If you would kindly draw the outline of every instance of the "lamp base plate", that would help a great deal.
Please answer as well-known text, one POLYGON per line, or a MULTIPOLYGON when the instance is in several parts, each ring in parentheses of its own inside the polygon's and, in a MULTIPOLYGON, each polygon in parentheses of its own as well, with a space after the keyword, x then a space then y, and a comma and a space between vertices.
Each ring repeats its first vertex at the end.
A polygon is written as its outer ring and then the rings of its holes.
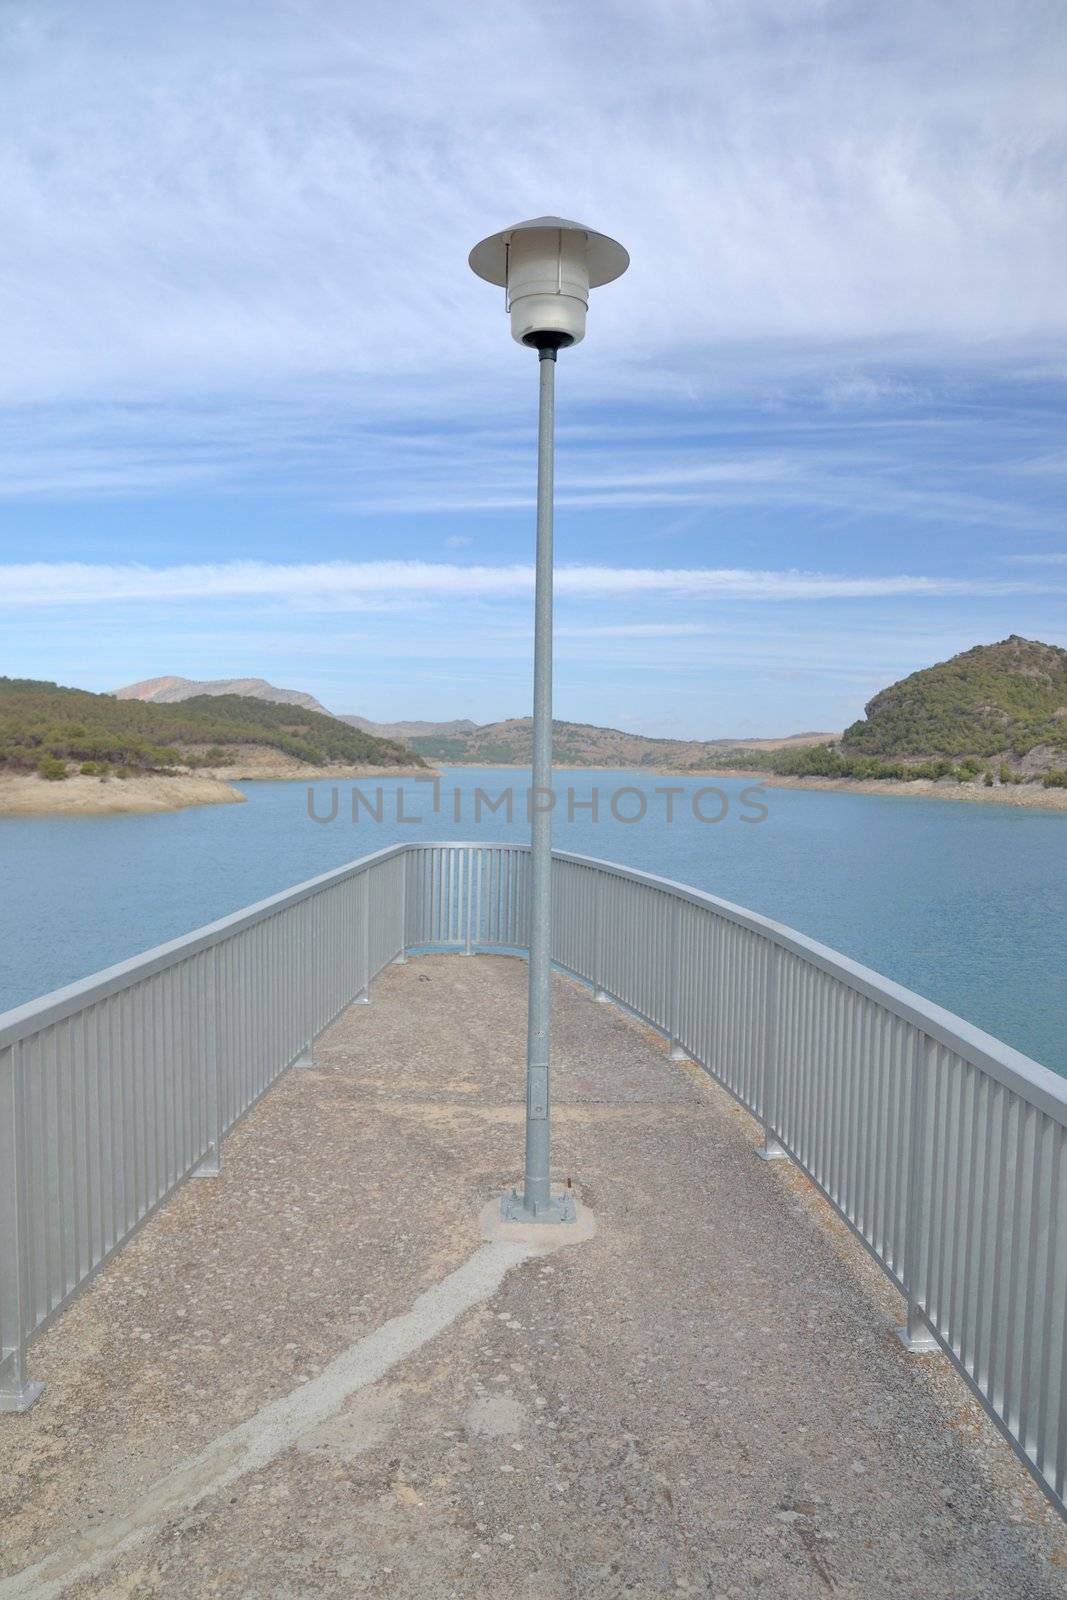
POLYGON ((533 1224, 574 1223, 577 1219, 574 1197, 571 1191, 566 1189, 550 1198, 547 1202, 533 1207, 527 1207, 523 1193, 517 1188, 505 1193, 501 1202, 501 1218, 507 1222, 533 1224))

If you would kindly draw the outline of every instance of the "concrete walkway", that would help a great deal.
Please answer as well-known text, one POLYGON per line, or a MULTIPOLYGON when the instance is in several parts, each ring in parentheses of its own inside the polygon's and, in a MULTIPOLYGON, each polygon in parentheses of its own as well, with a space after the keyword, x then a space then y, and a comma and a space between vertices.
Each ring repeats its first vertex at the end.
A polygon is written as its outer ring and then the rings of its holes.
POLYGON ((1066 1530, 941 1358, 907 1356, 893 1335, 901 1303, 847 1231, 790 1165, 756 1160, 757 1129, 697 1068, 667 1061, 662 1040, 573 984, 557 982, 555 1173, 572 1177, 597 1220, 596 1236, 545 1256, 520 1244, 484 1243, 477 1216, 521 1167, 525 965, 506 958, 429 957, 389 969, 320 1043, 314 1069, 289 1073, 225 1144, 223 1176, 186 1184, 33 1348, 32 1372, 49 1386, 31 1413, 0 1419, 0 1600, 21 1596, 371 1596, 556 1600, 627 1595, 940 1597, 1026 1600, 1067 1595, 1066 1530))

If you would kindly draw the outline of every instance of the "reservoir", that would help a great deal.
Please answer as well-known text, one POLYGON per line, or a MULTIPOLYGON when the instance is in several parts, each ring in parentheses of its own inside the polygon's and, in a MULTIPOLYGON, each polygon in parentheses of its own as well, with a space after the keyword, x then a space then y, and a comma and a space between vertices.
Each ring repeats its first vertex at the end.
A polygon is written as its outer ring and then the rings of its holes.
MULTIPOLYGON (((1067 1074, 1067 815, 1006 806, 796 789, 755 789, 751 780, 579 770, 556 774, 555 845, 686 882, 788 924, 946 1007, 1061 1073, 1067 1074)), ((512 769, 441 769, 439 788, 410 778, 312 784, 295 782, 241 784, 248 802, 151 816, 0 818, 0 1010, 9 1008, 392 842, 430 838, 477 841, 525 840, 528 774, 512 769)))

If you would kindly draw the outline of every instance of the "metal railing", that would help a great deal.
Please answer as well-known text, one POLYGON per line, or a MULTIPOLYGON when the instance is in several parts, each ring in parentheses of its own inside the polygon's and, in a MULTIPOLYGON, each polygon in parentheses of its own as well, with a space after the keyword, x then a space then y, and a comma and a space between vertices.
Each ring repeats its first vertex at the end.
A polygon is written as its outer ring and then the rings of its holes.
MULTIPOLYGON (((1064 1511, 1067 1446, 1067 1082, 953 1015, 786 927, 684 885, 588 858, 558 853, 554 862, 554 961, 654 1026, 724 1086, 764 1127, 763 1155, 789 1157, 805 1171, 906 1297, 908 1347, 943 1349, 1052 1500, 1064 1511)), ((528 936, 529 855, 522 846, 433 843, 394 846, 0 1018, 0 1400, 25 1405, 35 1392, 24 1371, 26 1345, 175 1186, 198 1169, 213 1171, 221 1137, 384 966, 407 950, 523 950, 528 936)))

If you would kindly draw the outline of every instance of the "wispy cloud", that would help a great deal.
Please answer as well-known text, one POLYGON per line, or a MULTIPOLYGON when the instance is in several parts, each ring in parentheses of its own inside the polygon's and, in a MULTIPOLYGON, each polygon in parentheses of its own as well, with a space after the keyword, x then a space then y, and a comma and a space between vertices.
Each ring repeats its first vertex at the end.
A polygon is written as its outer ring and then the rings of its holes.
MULTIPOLYGON (((155 602, 243 598, 286 602, 332 609, 339 605, 396 602, 411 599, 512 599, 532 594, 535 570, 529 565, 486 566, 423 562, 336 562, 292 564, 245 561, 208 565, 184 565, 159 568, 130 564, 32 563, 0 567, 0 605, 17 609, 124 602, 155 602)), ((556 569, 556 591, 563 596, 591 600, 618 597, 720 597, 762 601, 849 599, 937 596, 986 596, 1034 593, 1036 583, 1021 579, 962 579, 932 576, 854 576, 792 571, 697 568, 649 568, 570 565, 556 569)))
MULTIPOLYGON (((878 9, 814 0, 680 6, 669 0, 602 0, 570 10, 482 0, 443 13, 427 0, 355 10, 343 0, 221 8, 201 0, 168 9, 97 0, 91 22, 67 0, 8 0, 2 26, 6 131, 0 166, 5 201, 7 298, 21 313, 8 326, 2 384, 9 398, 195 392, 333 375, 375 374, 368 409, 414 375, 442 395, 460 363, 474 386, 496 384, 505 333, 502 312, 466 270, 466 250, 480 234, 551 204, 608 227, 632 247, 633 272, 596 301, 600 354, 580 366, 594 386, 681 397, 768 344, 915 341, 914 352, 979 339, 1050 357, 1049 338, 1067 329, 1060 268, 1067 251, 1067 216, 1058 201, 1067 114, 1063 94, 1065 38, 1055 0, 1006 9, 996 0, 946 0, 933 26, 923 0, 878 9), (530 75, 530 61, 552 60, 552 73, 530 75)), ((865 401, 874 378, 838 379, 838 398, 865 401)))
POLYGON ((555 635, 558 640, 586 640, 590 641, 620 639, 633 640, 649 640, 705 637, 709 631, 706 624, 683 622, 665 622, 661 623, 630 623, 578 626, 564 626, 556 628, 555 635))
POLYGON ((733 722, 744 705, 767 732, 836 718, 846 672, 866 690, 979 638, 1062 630, 1062 560, 1005 565, 1013 546, 1063 545, 1059 389, 1067 369, 1067 212, 1062 205, 1067 41, 1059 0, 905 0, 882 8, 841 0, 594 0, 568 9, 501 0, 354 7, 349 0, 131 6, 127 0, 8 0, 0 7, 5 333, 0 392, 0 555, 5 669, 107 685, 162 673, 284 672, 337 706, 487 718, 526 706, 536 362, 509 342, 502 300, 466 269, 471 242, 518 217, 558 209, 616 233, 632 250, 631 272, 593 297, 589 341, 559 365, 560 688, 572 716, 733 722))

